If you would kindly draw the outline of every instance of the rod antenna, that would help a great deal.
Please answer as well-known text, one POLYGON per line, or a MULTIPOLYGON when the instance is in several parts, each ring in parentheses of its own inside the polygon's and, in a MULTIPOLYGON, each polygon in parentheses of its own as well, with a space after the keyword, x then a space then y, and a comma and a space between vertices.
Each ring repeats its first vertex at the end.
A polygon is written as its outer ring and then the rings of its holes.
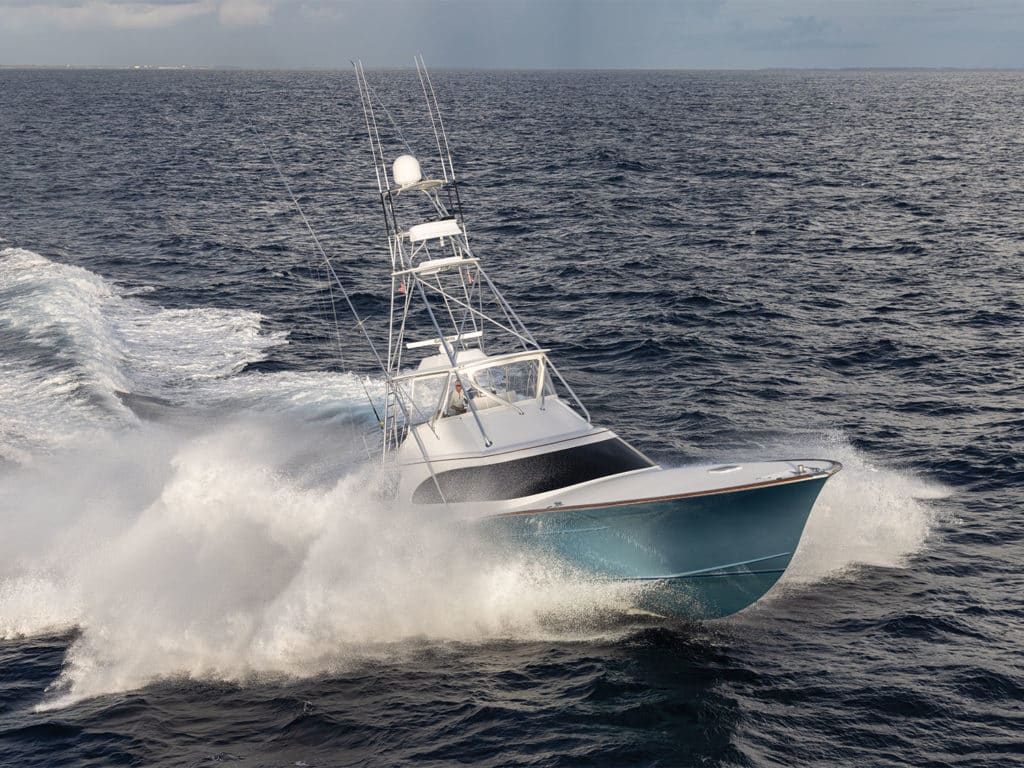
POLYGON ((455 176, 450 147, 443 122, 443 118, 438 104, 436 94, 428 71, 425 64, 422 54, 419 57, 420 65, 422 66, 423 76, 429 89, 434 109, 436 113, 441 136, 444 144, 444 150, 447 157, 450 175, 454 182, 455 176))
MULTIPOLYGON (((428 80, 426 76, 426 68, 422 61, 422 57, 414 57, 414 62, 422 89, 438 152, 438 157, 442 170, 442 177, 445 182, 449 182, 449 170, 445 162, 445 153, 442 147, 441 133, 438 126, 440 118, 440 112, 436 108, 436 98, 433 105, 428 91, 428 80)), ((450 177, 454 180, 453 170, 450 177)), ((450 167, 450 157, 448 164, 450 167)))

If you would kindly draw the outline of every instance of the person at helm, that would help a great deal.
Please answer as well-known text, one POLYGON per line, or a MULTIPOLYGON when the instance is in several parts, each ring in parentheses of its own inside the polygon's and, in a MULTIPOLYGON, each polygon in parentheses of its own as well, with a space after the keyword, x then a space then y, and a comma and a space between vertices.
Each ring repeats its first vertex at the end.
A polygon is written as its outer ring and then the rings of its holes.
POLYGON ((463 389, 460 381, 456 380, 452 392, 449 402, 448 415, 456 415, 465 413, 467 409, 467 397, 463 389))

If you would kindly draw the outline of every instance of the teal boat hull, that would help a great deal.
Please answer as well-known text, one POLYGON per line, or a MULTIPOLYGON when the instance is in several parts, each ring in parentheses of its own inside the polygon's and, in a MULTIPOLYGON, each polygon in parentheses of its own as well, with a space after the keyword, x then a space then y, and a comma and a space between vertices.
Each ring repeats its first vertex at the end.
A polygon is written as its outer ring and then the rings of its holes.
POLYGON ((555 508, 495 516, 483 522, 488 529, 519 548, 553 557, 597 579, 641 583, 635 607, 678 619, 702 620, 721 618, 745 609, 766 594, 777 583, 792 559, 813 506, 828 476, 823 475, 757 487, 641 500, 633 502, 570 508, 555 508))

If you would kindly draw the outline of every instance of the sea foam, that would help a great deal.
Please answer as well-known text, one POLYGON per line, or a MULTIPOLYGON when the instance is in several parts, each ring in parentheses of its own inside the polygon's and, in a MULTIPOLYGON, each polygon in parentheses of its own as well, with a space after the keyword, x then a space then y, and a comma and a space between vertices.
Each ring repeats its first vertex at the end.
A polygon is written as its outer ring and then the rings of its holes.
POLYGON ((136 418, 120 397, 125 393, 174 398, 189 391, 195 382, 226 377, 265 357, 269 348, 286 342, 285 334, 263 332, 259 313, 215 308, 164 309, 125 293, 96 274, 79 267, 58 263, 23 248, 0 249, 0 339, 5 353, 0 359, 0 399, 6 404, 0 422, 0 458, 23 462, 39 449, 53 448, 92 430, 136 424, 136 418))

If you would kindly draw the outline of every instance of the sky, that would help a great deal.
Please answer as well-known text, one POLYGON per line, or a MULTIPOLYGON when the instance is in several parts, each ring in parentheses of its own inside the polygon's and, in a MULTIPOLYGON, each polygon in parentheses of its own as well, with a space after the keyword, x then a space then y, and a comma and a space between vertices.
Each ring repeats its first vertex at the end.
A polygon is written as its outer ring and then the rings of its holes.
POLYGON ((1024 68, 1024 0, 0 0, 0 65, 159 66, 222 66, 256 68, 348 68, 350 59, 361 58, 368 67, 406 67, 415 53, 422 53, 431 67, 480 68, 625 68, 712 69, 892 67, 1024 68))

